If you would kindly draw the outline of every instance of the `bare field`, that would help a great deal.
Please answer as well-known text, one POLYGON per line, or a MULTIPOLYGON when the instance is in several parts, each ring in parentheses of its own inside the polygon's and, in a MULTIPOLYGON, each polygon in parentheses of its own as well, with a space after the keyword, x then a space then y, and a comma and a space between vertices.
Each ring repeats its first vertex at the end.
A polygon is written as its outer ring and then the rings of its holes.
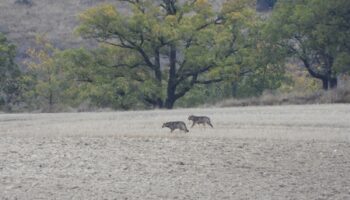
POLYGON ((40 114, 0 114, 0 199, 350 199, 350 105, 334 105, 282 106, 227 108, 190 109, 123 112, 85 113, 40 114), (188 133, 176 131, 170 133, 169 129, 161 128, 163 121, 182 120, 190 127, 187 117, 191 114, 209 116, 215 128, 196 126, 188 133))

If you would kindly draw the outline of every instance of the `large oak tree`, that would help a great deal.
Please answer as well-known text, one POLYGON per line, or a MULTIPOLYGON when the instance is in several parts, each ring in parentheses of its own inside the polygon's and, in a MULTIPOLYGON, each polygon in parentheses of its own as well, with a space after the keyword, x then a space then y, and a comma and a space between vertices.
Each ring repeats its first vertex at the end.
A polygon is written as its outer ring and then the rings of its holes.
MULTIPOLYGON (((204 0, 179 1, 173 0, 152 1, 148 0, 121 0, 127 7, 129 11, 121 10, 112 5, 103 5, 89 9, 80 15, 81 24, 77 31, 85 38, 91 38, 116 49, 118 59, 109 67, 113 68, 132 71, 134 75, 127 77, 149 86, 142 96, 144 101, 156 107, 172 108, 177 100, 182 97, 196 84, 209 84, 249 72, 245 68, 234 64, 240 61, 233 57, 242 49, 246 48, 246 37, 249 31, 246 23, 252 14, 252 7, 247 0, 228 1, 222 5, 218 5, 215 9, 213 5, 204 0)), ((88 78, 88 82, 94 82, 93 78, 88 78)))

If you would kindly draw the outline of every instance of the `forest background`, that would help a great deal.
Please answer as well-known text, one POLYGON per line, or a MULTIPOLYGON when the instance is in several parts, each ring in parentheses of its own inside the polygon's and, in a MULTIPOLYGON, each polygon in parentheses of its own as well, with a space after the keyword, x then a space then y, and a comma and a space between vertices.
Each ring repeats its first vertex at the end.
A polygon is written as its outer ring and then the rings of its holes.
POLYGON ((329 1, 319 0, 301 0, 287 1, 265 0, 239 0, 217 1, 195 0, 188 1, 164 0, 160 1, 138 0, 77 0, 65 1, 43 0, 3 0, 0 4, 0 105, 3 112, 22 112, 35 111, 42 112, 87 111, 102 109, 130 110, 159 108, 192 107, 203 105, 214 105, 224 106, 258 104, 319 103, 350 102, 350 91, 347 79, 350 69, 350 2, 346 0, 329 1))

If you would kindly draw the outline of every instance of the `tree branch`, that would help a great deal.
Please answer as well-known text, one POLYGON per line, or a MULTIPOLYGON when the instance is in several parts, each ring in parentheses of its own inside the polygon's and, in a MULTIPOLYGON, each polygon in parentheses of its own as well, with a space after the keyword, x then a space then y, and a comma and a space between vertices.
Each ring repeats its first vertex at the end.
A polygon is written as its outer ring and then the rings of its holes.
MULTIPOLYGON (((128 39, 122 34, 116 31, 112 32, 112 33, 118 37, 120 44, 110 42, 107 40, 101 40, 104 42, 111 45, 123 48, 126 48, 137 51, 141 55, 145 62, 147 66, 148 66, 152 69, 156 68, 155 67, 153 63, 151 61, 149 57, 140 45, 138 45, 134 42, 128 39)), ((142 42, 141 42, 141 45, 144 43, 142 42)))
POLYGON ((197 31, 199 31, 209 26, 210 25, 217 24, 215 25, 222 24, 224 19, 222 16, 217 16, 217 18, 212 21, 210 21, 200 26, 195 29, 197 31))
POLYGON ((137 9, 143 13, 145 13, 145 8, 140 5, 140 1, 138 0, 120 0, 118 1, 124 2, 128 2, 130 4, 134 5, 137 9))
POLYGON ((204 80, 198 80, 194 82, 197 84, 203 84, 204 85, 214 83, 220 82, 224 80, 223 78, 216 78, 218 79, 204 80))
POLYGON ((304 64, 304 66, 305 66, 307 70, 310 74, 311 75, 316 78, 321 79, 327 78, 325 76, 321 74, 316 72, 312 69, 310 64, 307 59, 300 57, 300 58, 304 64))
POLYGON ((117 64, 110 67, 116 68, 123 67, 133 68, 141 66, 143 66, 146 64, 142 63, 136 63, 132 64, 120 63, 121 64, 117 64))
POLYGON ((78 82, 86 82, 90 83, 94 82, 94 80, 90 78, 80 78, 75 80, 78 82))
POLYGON ((191 80, 189 84, 189 86, 183 88, 182 91, 179 92, 174 95, 175 100, 176 100, 185 95, 193 86, 196 82, 198 77, 198 75, 193 75, 191 80))

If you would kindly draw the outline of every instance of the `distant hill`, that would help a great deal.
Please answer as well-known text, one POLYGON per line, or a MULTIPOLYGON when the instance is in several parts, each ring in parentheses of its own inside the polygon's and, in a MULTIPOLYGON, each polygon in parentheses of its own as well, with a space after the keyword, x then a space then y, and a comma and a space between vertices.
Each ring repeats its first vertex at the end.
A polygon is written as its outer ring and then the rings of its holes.
MULTIPOLYGON (((17 46, 19 52, 18 59, 21 60, 26 56, 25 51, 34 44, 34 39, 37 34, 45 34, 48 39, 58 48, 65 48, 78 46, 82 44, 81 39, 74 34, 74 29, 78 24, 77 19, 77 15, 84 10, 102 3, 111 3, 116 5, 121 9, 126 9, 125 5, 115 0, 0 0, 0 32, 5 33, 9 39, 13 41, 17 46)), ((272 0, 257 0, 257 8, 265 8, 267 4, 265 3, 272 0)), ((216 1, 212 2, 219 3, 224 0, 216 1)))
POLYGON ((25 56, 24 52, 34 43, 34 39, 37 34, 45 34, 48 39, 56 46, 60 48, 70 47, 79 45, 81 43, 81 39, 74 34, 74 29, 77 25, 77 14, 93 6, 103 3, 116 3, 116 0, 0 0, 0 31, 6 34, 8 38, 16 44, 19 50, 19 57, 25 56))

